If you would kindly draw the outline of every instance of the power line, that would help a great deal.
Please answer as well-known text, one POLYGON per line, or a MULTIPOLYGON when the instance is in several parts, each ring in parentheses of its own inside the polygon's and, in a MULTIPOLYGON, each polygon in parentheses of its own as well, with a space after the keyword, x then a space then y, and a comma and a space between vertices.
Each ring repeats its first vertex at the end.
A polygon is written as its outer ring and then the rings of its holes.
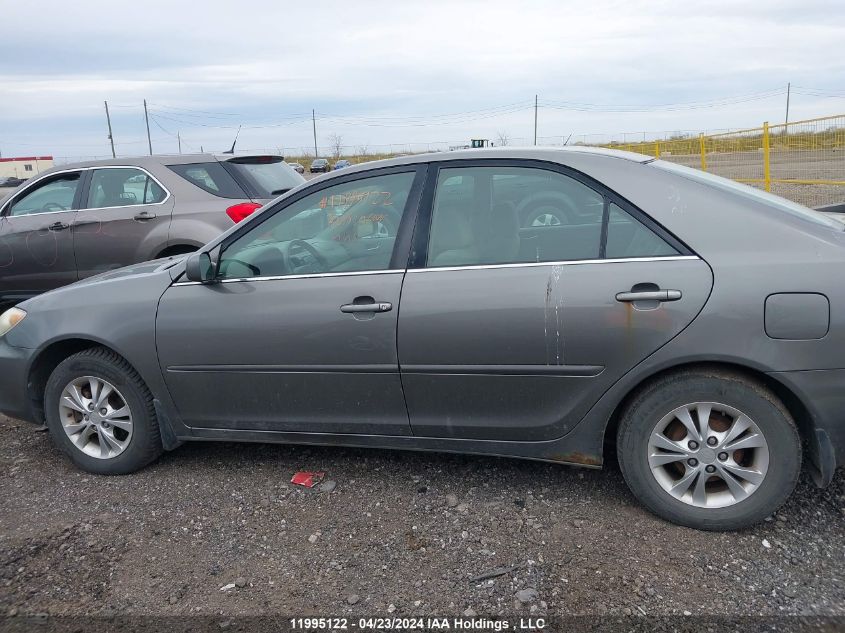
POLYGON ((656 104, 602 104, 582 102, 565 102, 545 100, 540 104, 544 107, 563 110, 607 112, 643 112, 692 110, 725 106, 767 99, 784 94, 785 88, 757 93, 704 101, 656 104))

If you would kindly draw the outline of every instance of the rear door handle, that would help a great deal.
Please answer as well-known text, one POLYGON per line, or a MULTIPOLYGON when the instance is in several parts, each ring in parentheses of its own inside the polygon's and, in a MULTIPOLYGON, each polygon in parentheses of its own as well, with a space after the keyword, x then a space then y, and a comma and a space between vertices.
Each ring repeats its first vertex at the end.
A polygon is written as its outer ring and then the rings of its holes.
POLYGON ((388 302, 373 302, 375 303, 357 304, 345 304, 340 307, 341 312, 346 313, 386 312, 392 310, 392 304, 388 302))
POLYGON ((60 231, 68 228, 70 226, 65 223, 57 221, 47 227, 51 231, 60 231))
POLYGON ((156 214, 147 212, 146 211, 135 215, 134 218, 137 221, 144 221, 154 219, 156 216, 156 214))
POLYGON ((615 297, 617 301, 622 302, 653 301, 663 302, 672 301, 676 301, 682 298, 682 292, 679 290, 656 290, 654 291, 630 291, 617 293, 615 297))

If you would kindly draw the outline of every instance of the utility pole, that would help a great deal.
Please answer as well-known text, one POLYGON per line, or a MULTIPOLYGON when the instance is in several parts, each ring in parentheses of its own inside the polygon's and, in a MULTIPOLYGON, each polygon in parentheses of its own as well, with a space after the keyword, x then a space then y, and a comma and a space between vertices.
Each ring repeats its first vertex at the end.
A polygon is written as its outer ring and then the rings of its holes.
POLYGON ((537 133, 538 111, 538 95, 535 94, 534 118, 534 146, 538 145, 537 144, 537 133))
MULTIPOLYGON (((786 111, 785 119, 785 123, 788 123, 789 119, 789 108, 790 98, 791 86, 791 82, 789 82, 787 88, 786 111)), ((785 127, 785 132, 786 130, 786 125, 785 127)))
POLYGON ((149 154, 152 155, 153 153, 150 132, 147 105, 146 98, 143 102, 144 106, 144 110, 146 126, 147 136, 148 136, 149 154))
POLYGON ((112 155, 114 159, 116 156, 113 138, 112 129, 107 101, 104 101, 106 115, 107 119, 108 131, 108 139, 110 140, 112 155))
POLYGON ((316 125, 315 112, 312 108, 312 123, 314 140, 315 158, 318 158, 318 149, 317 144, 316 125))
POLYGON ((182 154, 181 139, 181 137, 180 132, 177 131, 178 150, 179 154, 182 154))

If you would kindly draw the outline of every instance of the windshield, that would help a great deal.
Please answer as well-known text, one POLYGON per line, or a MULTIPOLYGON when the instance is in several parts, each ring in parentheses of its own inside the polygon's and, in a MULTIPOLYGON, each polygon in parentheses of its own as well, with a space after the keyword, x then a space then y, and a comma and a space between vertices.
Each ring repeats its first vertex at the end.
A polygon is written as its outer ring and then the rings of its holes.
POLYGON ((845 230, 842 223, 819 212, 781 197, 741 183, 696 169, 661 160, 654 160, 650 164, 662 170, 675 173, 691 180, 759 202, 778 209, 794 216, 840 231, 845 230))
POLYGON ((304 178, 297 173, 278 156, 240 157, 226 162, 227 167, 234 170, 245 180, 257 198, 271 198, 286 192, 304 182, 304 178))

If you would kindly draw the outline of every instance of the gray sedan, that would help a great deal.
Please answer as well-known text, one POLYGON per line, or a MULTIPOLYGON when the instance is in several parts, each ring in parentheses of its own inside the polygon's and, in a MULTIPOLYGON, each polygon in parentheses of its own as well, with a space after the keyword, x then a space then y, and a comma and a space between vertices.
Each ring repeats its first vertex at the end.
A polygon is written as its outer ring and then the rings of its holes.
POLYGON ((359 446, 504 455, 598 468, 614 454, 632 491, 648 509, 673 522, 704 529, 737 529, 765 519, 790 495, 804 465, 823 486, 845 462, 845 373, 840 359, 845 348, 845 293, 839 272, 845 265, 844 225, 782 199, 707 174, 636 154, 581 148, 563 150, 503 148, 406 157, 351 167, 293 190, 183 260, 155 261, 101 275, 27 301, 0 316, 0 411, 22 419, 47 423, 55 442, 79 467, 97 474, 134 472, 186 440, 230 440, 359 446))

